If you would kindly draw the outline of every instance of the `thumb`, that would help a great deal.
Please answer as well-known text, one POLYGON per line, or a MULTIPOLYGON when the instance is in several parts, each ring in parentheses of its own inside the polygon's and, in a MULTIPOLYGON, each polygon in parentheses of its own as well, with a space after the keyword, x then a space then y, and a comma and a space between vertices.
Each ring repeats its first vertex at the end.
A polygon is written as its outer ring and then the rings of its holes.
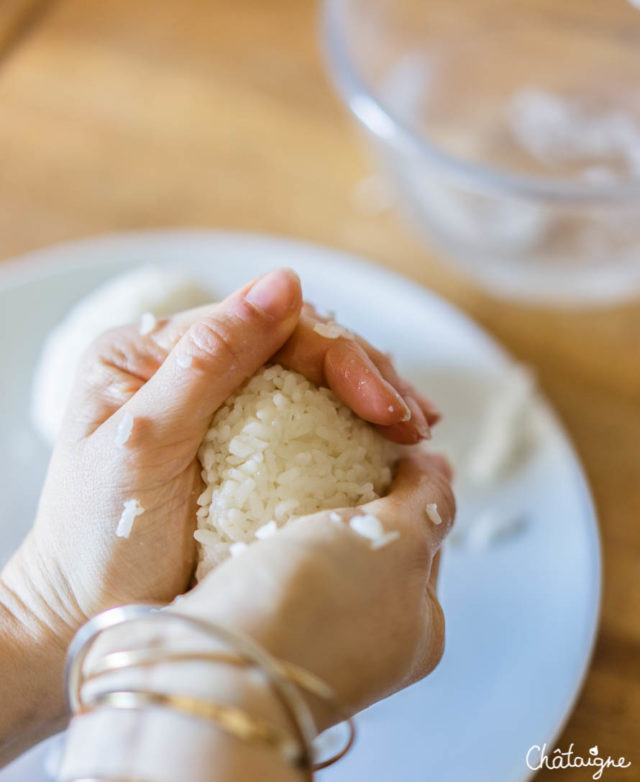
POLYGON ((118 419, 126 410, 135 420, 134 435, 144 429, 144 439, 148 444, 150 439, 162 446, 195 438, 197 448, 213 414, 236 389, 262 366, 286 341, 296 326, 302 301, 299 278, 292 270, 280 269, 266 274, 202 313, 175 345, 154 375, 140 388, 113 418, 118 419))

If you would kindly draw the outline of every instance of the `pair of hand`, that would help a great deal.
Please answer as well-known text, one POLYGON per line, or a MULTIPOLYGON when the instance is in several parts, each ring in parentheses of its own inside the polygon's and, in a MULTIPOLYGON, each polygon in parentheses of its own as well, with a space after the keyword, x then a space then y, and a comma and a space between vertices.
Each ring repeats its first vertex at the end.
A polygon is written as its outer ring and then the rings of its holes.
MULTIPOLYGON (((85 355, 49 469, 34 528, 2 574, 2 594, 29 634, 47 638, 51 649, 60 649, 60 664, 70 637, 89 617, 116 604, 150 601, 168 602, 187 589, 194 565, 193 527, 200 481, 197 451, 215 410, 266 361, 276 361, 328 387, 360 416, 376 425, 384 435, 398 442, 415 443, 427 436, 438 415, 433 405, 397 376, 388 358, 359 339, 329 339, 313 331, 319 317, 302 299, 299 280, 291 271, 279 270, 258 278, 222 302, 163 320, 152 334, 142 336, 135 325, 116 329, 101 337, 85 355), (114 535, 125 500, 136 497, 144 509, 127 540, 114 535), (126 410, 135 418, 132 433, 123 445, 117 443, 118 424, 126 410)), ((439 661, 443 640, 443 621, 435 590, 437 554, 455 513, 447 465, 436 456, 417 455, 402 461, 389 495, 364 507, 401 534, 397 542, 375 552, 346 525, 329 523, 322 512, 299 520, 213 572, 179 604, 178 608, 247 632, 276 655, 306 667, 326 679, 354 710, 426 674, 439 661), (444 523, 434 526, 425 515, 426 503, 436 502, 444 523)), ((346 521, 356 511, 340 511, 346 521)))

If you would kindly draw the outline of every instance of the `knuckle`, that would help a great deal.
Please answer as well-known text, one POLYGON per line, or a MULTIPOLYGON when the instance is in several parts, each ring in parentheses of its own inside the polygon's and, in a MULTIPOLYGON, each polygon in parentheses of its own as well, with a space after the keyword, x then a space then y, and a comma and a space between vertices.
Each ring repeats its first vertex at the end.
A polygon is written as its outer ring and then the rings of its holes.
POLYGON ((112 328, 102 332, 99 336, 95 337, 84 351, 81 357, 81 363, 85 365, 101 361, 106 358, 110 358, 114 352, 118 352, 121 343, 129 328, 125 326, 112 328))
POLYGON ((453 524, 456 513, 456 502, 455 497, 451 483, 443 473, 439 472, 433 472, 425 479, 427 484, 426 489, 428 495, 433 497, 438 507, 438 510, 443 522, 444 529, 448 531, 453 524))
POLYGON ((159 352, 150 350, 139 343, 140 336, 135 328, 131 326, 122 326, 107 330, 94 339, 82 355, 79 364, 85 374, 91 373, 92 369, 100 366, 112 372, 124 372, 146 377, 156 366, 165 357, 159 352))
POLYGON ((243 351, 229 325, 215 318, 207 318, 194 323, 189 330, 189 338, 192 344, 201 355, 207 358, 218 360, 230 365, 234 364, 240 360, 243 351))

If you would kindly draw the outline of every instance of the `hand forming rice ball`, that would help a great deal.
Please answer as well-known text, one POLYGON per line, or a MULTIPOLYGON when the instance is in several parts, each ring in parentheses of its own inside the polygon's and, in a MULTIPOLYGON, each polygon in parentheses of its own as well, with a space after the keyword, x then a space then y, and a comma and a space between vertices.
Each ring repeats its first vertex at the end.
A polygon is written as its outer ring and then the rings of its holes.
POLYGON ((268 536, 292 518, 326 509, 355 506, 376 499, 387 491, 392 477, 391 468, 402 448, 384 439, 366 422, 341 403, 329 389, 316 386, 296 372, 274 365, 262 369, 242 386, 216 413, 199 452, 205 489, 199 499, 198 521, 195 536, 199 544, 199 562, 196 577, 200 579, 229 555, 240 551, 257 538, 268 536))
POLYGON ((35 428, 45 441, 52 445, 59 431, 80 357, 90 343, 104 331, 124 324, 138 322, 141 334, 149 334, 156 326, 156 317, 164 317, 211 301, 211 292, 191 275, 179 270, 150 266, 142 266, 112 278, 75 304, 62 321, 52 330, 43 346, 34 377, 32 392, 31 416, 35 428))

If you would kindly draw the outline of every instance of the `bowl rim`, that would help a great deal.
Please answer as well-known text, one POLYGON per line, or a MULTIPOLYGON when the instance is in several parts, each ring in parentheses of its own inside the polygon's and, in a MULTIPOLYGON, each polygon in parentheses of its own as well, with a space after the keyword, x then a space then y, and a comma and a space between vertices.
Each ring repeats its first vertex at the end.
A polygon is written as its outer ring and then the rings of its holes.
POLYGON ((493 195, 552 202, 600 205, 640 200, 640 182, 619 182, 614 184, 582 183, 556 177, 516 174, 471 161, 448 152, 430 142, 404 121, 382 100, 371 92, 349 54, 349 41, 344 32, 343 13, 347 0, 323 0, 320 6, 319 22, 321 45, 330 76, 339 93, 355 118, 372 134, 392 146, 402 146, 417 154, 452 181, 473 190, 493 195))

